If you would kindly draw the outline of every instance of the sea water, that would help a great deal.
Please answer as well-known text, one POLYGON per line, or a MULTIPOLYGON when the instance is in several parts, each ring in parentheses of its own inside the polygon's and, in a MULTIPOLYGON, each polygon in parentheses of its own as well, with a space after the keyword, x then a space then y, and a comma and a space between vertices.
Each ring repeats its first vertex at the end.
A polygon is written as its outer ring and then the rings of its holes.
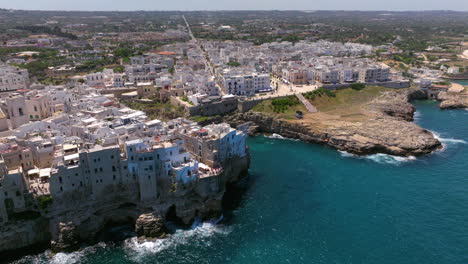
POLYGON ((166 239, 153 242, 138 243, 135 238, 130 238, 121 243, 101 243, 74 253, 51 255, 47 253, 22 258, 19 263, 245 263, 378 263, 383 264, 422 263, 447 264, 468 263, 468 110, 439 110, 437 103, 428 101, 415 102, 417 108, 416 123, 435 133, 445 147, 441 150, 428 156, 402 158, 381 154, 359 157, 325 147, 282 138, 257 137, 248 139, 252 160, 248 179, 244 182, 245 190, 234 208, 225 212, 224 217, 216 226, 210 223, 197 223, 189 229, 178 229, 166 239))

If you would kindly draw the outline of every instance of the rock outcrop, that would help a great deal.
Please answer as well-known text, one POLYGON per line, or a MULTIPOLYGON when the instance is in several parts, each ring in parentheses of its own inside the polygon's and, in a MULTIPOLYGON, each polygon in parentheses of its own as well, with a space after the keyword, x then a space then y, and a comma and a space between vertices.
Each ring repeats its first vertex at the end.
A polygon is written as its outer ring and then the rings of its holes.
POLYGON ((52 250, 56 252, 73 250, 76 249, 79 245, 79 237, 77 231, 77 226, 71 222, 65 222, 67 223, 60 222, 58 225, 58 234, 56 239, 51 242, 51 244, 52 250))
POLYGON ((369 118, 362 121, 349 121, 337 120, 329 121, 318 124, 310 124, 293 120, 280 120, 275 117, 255 112, 240 113, 227 118, 226 122, 237 125, 247 122, 254 122, 259 132, 280 134, 285 137, 299 139, 304 141, 328 145, 336 149, 359 155, 382 153, 400 156, 417 156, 427 154, 442 147, 441 143, 428 131, 423 129, 411 122, 415 109, 408 100, 424 98, 424 94, 417 89, 403 92, 398 91, 386 92, 362 107, 369 114, 369 118))
POLYGON ((152 238, 162 238, 166 236, 165 223, 164 218, 160 214, 152 212, 154 213, 149 213, 140 215, 136 221, 135 228, 136 233, 139 237, 152 238))
POLYGON ((440 107, 442 109, 451 109, 464 108, 468 108, 468 93, 462 93, 444 92, 440 92, 437 97, 440 102, 441 100, 440 107))

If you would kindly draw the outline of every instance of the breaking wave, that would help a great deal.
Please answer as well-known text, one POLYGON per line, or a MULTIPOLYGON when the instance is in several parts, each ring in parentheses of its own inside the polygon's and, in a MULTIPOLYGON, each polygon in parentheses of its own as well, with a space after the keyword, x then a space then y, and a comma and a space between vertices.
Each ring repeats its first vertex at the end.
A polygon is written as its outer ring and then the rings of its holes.
POLYGON ((55 254, 48 250, 38 255, 30 256, 26 256, 23 258, 12 263, 23 264, 21 263, 48 264, 64 264, 62 263, 72 264, 81 263, 84 258, 89 255, 94 253, 98 250, 104 249, 107 247, 107 243, 101 242, 93 246, 86 247, 77 251, 69 253, 65 253, 61 252, 55 254))
POLYGON ((275 133, 269 136, 265 136, 265 137, 273 139, 286 139, 286 138, 278 134, 275 133))
POLYGON ((193 244, 202 244, 205 246, 210 246, 212 242, 209 238, 219 235, 225 236, 231 232, 231 229, 225 226, 217 224, 222 218, 211 222, 201 222, 196 220, 190 230, 181 230, 180 228, 166 238, 152 241, 149 240, 141 241, 136 237, 125 240, 124 245, 124 249, 128 257, 133 261, 140 262, 142 258, 151 255, 182 245, 193 244))
MULTIPOLYGON (((208 222, 195 221, 189 230, 183 229, 175 229, 174 233, 163 239, 157 239, 153 241, 147 240, 142 241, 135 237, 129 238, 122 242, 122 247, 127 259, 136 262, 144 262, 142 258, 153 255, 165 250, 174 249, 180 245, 195 244, 205 246, 209 246, 214 242, 210 239, 214 236, 223 236, 228 235, 232 228, 217 224, 224 218, 222 218, 208 222)), ((86 247, 77 251, 69 253, 59 253, 55 254, 48 250, 43 253, 36 255, 26 256, 21 259, 14 262, 16 264, 30 263, 39 264, 74 264, 86 262, 89 257, 98 251, 113 247, 113 243, 108 244, 103 241, 93 246, 86 247)))
POLYGON ((415 111, 413 117, 414 121, 416 122, 420 120, 422 115, 419 111, 415 111))
POLYGON ((295 141, 301 141, 298 139, 284 137, 278 134, 275 133, 271 135, 264 135, 265 138, 274 139, 288 140, 295 141))
POLYGON ((432 131, 430 131, 434 136, 435 138, 441 142, 444 147, 445 148, 447 144, 467 144, 467 142, 465 140, 449 138, 443 138, 440 133, 432 131))
POLYGON ((341 156, 346 157, 351 157, 361 159, 369 160, 377 163, 384 164, 400 165, 404 163, 411 162, 416 160, 416 157, 412 156, 406 157, 402 157, 385 154, 377 154, 362 156, 355 155, 344 151, 339 151, 341 156))

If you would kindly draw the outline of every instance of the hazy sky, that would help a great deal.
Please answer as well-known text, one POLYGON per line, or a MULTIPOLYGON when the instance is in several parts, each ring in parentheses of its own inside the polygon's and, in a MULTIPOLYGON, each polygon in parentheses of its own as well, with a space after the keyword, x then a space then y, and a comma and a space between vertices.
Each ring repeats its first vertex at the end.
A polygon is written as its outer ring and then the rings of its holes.
POLYGON ((388 0, 384 1, 380 0, 0 0, 0 8, 43 10, 253 10, 269 10, 273 9, 284 10, 398 10, 445 10, 468 11, 468 0, 388 0))

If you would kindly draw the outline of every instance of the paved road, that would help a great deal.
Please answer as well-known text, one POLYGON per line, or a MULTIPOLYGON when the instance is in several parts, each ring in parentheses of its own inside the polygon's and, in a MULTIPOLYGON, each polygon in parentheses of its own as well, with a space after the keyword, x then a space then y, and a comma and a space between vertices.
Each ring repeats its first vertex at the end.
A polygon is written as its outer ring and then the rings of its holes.
POLYGON ((186 15, 182 15, 183 19, 185 23, 190 36, 192 39, 197 45, 199 49, 204 56, 204 61, 206 68, 208 68, 210 72, 214 77, 215 75, 215 73, 213 68, 210 62, 209 63, 208 55, 203 49, 201 45, 195 37, 191 29, 190 25, 187 20, 185 16, 186 15))
POLYGON ((198 47, 203 56, 204 60, 205 68, 209 70, 210 74, 214 77, 219 87, 219 91, 221 95, 224 95, 224 91, 221 88, 223 84, 216 77, 216 75, 212 64, 211 63, 209 59, 208 53, 203 49, 201 43, 196 39, 186 18, 185 15, 181 15, 185 23, 190 36, 195 43, 198 47))
POLYGON ((310 113, 314 113, 318 112, 316 108, 310 102, 310 101, 305 98, 301 93, 297 93, 296 96, 303 104, 310 113))

